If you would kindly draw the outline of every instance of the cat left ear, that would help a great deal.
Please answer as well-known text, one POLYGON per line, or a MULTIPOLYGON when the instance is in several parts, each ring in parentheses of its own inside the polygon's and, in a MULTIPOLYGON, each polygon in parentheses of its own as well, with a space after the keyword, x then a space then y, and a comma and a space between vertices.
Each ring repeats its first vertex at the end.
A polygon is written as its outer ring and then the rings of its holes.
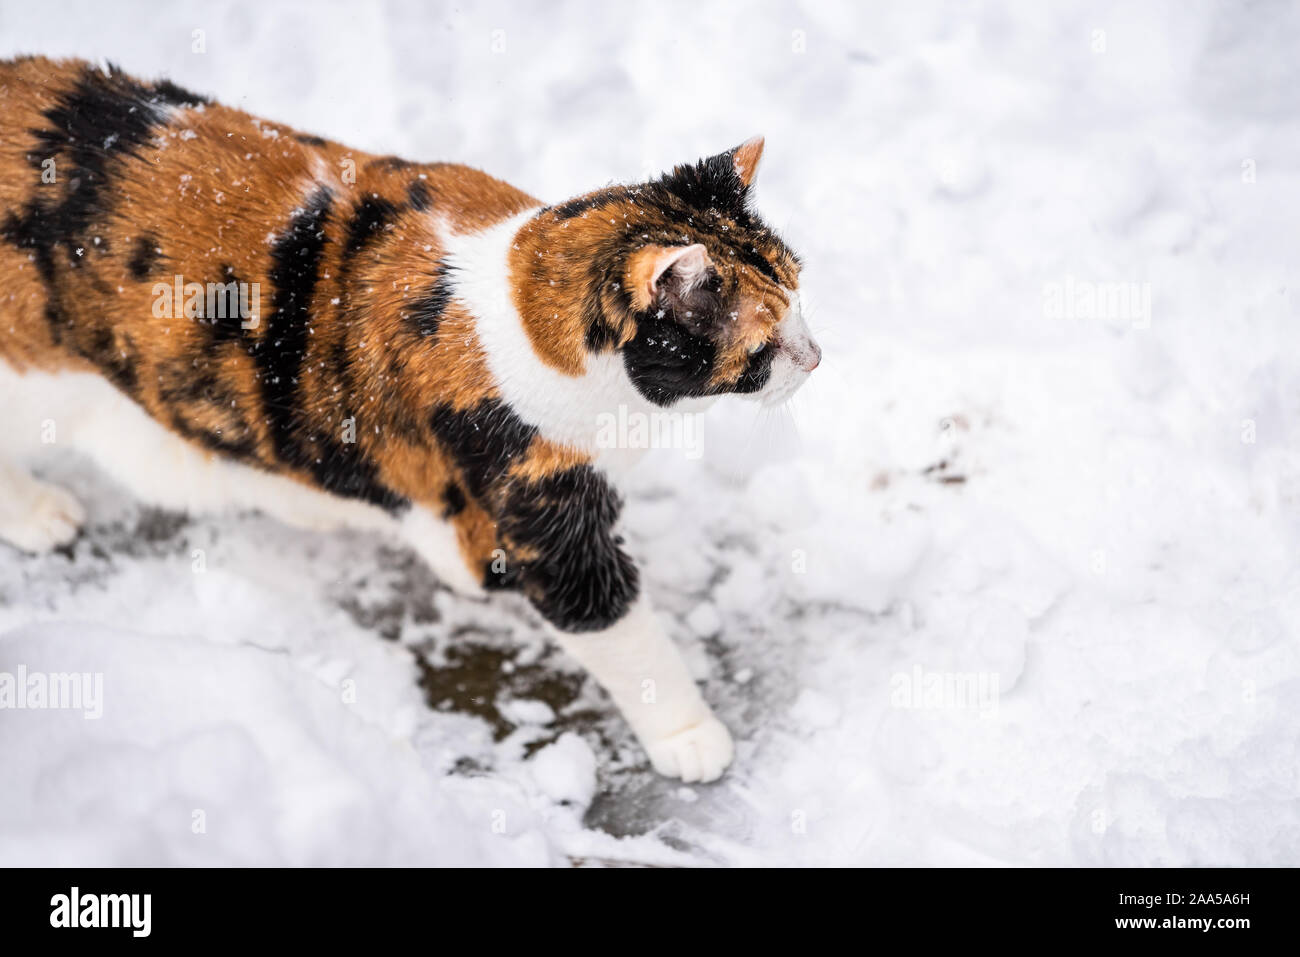
POLYGON ((648 308, 666 289, 682 295, 705 277, 712 265, 705 246, 699 243, 687 246, 645 246, 632 255, 628 271, 634 302, 638 309, 648 308))
POLYGON ((751 185, 755 177, 764 147, 764 136, 755 136, 734 149, 731 154, 734 168, 743 185, 747 187, 751 185))

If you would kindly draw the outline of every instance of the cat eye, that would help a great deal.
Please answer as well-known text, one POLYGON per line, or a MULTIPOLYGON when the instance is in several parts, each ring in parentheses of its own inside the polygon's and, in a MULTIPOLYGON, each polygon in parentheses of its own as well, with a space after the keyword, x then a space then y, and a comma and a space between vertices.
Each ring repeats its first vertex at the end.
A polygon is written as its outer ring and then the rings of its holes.
POLYGON ((765 349, 768 343, 764 342, 759 342, 749 347, 748 352, 750 356, 756 355, 765 349))

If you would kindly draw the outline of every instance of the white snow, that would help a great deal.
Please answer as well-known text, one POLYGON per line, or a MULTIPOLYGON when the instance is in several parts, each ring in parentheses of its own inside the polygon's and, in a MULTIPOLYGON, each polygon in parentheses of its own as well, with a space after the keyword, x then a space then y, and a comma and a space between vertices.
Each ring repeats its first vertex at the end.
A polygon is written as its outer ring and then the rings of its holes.
POLYGON ((596 787, 597 758, 586 741, 575 733, 567 732, 534 755, 529 762, 529 769, 538 788, 552 801, 574 803, 584 807, 592 800, 596 787))
POLYGON ((255 516, 173 521, 142 510, 77 461, 50 467, 89 503, 93 527, 72 553, 37 560, 0 552, 0 670, 103 673, 104 717, 69 711, 0 711, 0 863, 443 863, 1300 864, 1300 363, 1295 286, 1300 185, 1300 10, 1280 4, 1249 13, 1206 1, 854 5, 657 3, 629 29, 619 5, 379 6, 362 18, 348 5, 114 5, 10 6, 1 14, 0 51, 108 57, 132 73, 169 77, 272 120, 378 152, 470 162, 552 201, 767 135, 756 201, 807 262, 800 291, 826 358, 787 413, 719 402, 704 422, 701 460, 653 452, 629 488, 628 538, 648 586, 738 742, 736 766, 718 785, 687 789, 653 777, 603 699, 537 637, 534 617, 514 603, 459 600, 394 551, 361 536, 309 536, 255 516), (470 647, 501 654, 499 703, 455 657, 470 647), (452 679, 422 694, 417 659, 452 679))

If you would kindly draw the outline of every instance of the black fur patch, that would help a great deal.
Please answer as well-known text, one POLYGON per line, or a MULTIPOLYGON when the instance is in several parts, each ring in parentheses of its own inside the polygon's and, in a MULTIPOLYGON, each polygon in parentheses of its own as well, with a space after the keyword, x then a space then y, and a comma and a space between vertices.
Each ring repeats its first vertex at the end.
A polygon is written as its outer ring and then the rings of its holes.
POLYGON ((344 263, 353 258, 369 244, 378 232, 382 232, 397 216, 399 208, 386 199, 371 196, 365 198, 358 203, 347 226, 344 250, 344 263))
POLYGON ((325 243, 325 225, 331 210, 332 193, 323 187, 295 214, 288 227, 275 241, 271 253, 273 264, 269 275, 273 288, 274 307, 261 338, 250 343, 250 351, 257 362, 263 398, 277 454, 282 459, 299 465, 306 456, 296 440, 300 425, 296 418, 298 377, 306 354, 311 305, 325 243))
MULTIPOLYGON (((59 258, 55 253, 61 248, 66 269, 80 269, 86 249, 94 247, 87 234, 96 217, 103 216, 112 203, 108 184, 116 163, 138 157, 138 150, 164 121, 163 106, 194 106, 207 101, 168 82, 144 85, 123 75, 110 65, 109 74, 88 65, 70 88, 62 92, 44 115, 47 125, 29 130, 35 142, 27 157, 35 170, 40 170, 45 160, 54 160, 55 183, 37 182, 21 215, 11 214, 0 229, 6 241, 30 251, 47 288, 45 315, 54 343, 67 342, 78 352, 95 361, 102 353, 91 343, 78 342, 55 279, 59 258)), ((125 390, 128 379, 124 371, 104 368, 110 378, 125 390)))
POLYGON ((425 182, 417 179, 408 186, 407 194, 410 207, 417 211, 426 211, 432 206, 432 197, 425 182))
POLYGON ((235 439, 216 431, 197 427, 186 420, 178 413, 174 413, 171 418, 171 425, 177 433, 211 451, 239 461, 253 463, 257 462, 257 447, 252 438, 247 436, 235 439))
POLYGON ((150 88, 116 72, 111 77, 92 67, 87 67, 77 82, 44 114, 49 126, 29 131, 36 138, 36 164, 53 157, 62 195, 61 203, 41 205, 46 243, 65 245, 71 266, 78 265, 74 247, 86 245, 82 235, 95 216, 103 211, 101 196, 108 182, 110 167, 115 160, 138 157, 138 149, 148 141, 152 129, 164 123, 163 106, 195 106, 206 101, 166 81, 150 88))
MULTIPOLYGON (((712 239, 724 242, 737 259, 779 284, 779 276, 772 264, 759 252, 754 244, 759 233, 766 233, 768 240, 776 240, 779 248, 785 248, 760 220, 748 211, 744 205, 721 208, 716 206, 701 208, 680 205, 684 197, 708 195, 707 188, 691 183, 691 177, 687 177, 687 185, 672 186, 682 174, 682 167, 673 173, 646 187, 641 194, 644 201, 652 202, 666 218, 684 230, 698 226, 697 219, 702 216, 707 220, 727 216, 734 222, 725 233, 713 233, 712 239)), ((685 167, 691 171, 697 167, 685 167)))
POLYGON ((585 346, 588 351, 594 353, 603 352, 615 347, 618 342, 617 333, 605 319, 602 315, 598 314, 588 317, 584 339, 585 346))
POLYGON ((453 292, 449 277, 450 268, 445 261, 440 261, 435 269, 433 285, 430 289, 409 313, 408 317, 418 334, 424 338, 430 338, 436 335, 444 312, 453 297, 453 292))
POLYGON ((253 330, 244 328, 244 318, 241 314, 243 291, 250 286, 241 280, 231 265, 223 264, 221 281, 210 285, 209 289, 220 287, 220 296, 205 301, 205 317, 197 322, 210 328, 213 345, 242 340, 253 330), (207 313, 209 301, 218 308, 211 313, 207 313))
POLYGON ((85 341, 78 351, 93 362, 111 383, 129 395, 133 395, 138 385, 135 356, 129 352, 124 352, 118 345, 111 329, 104 325, 91 328, 85 336, 85 341))
POLYGON ((453 481, 447 483, 443 491, 444 510, 441 516, 445 519, 450 519, 461 513, 467 505, 467 500, 463 491, 458 484, 453 481))
POLYGON ((308 326, 326 240, 325 229, 332 207, 332 192, 322 187, 310 198, 271 247, 272 266, 269 275, 273 289, 273 309, 260 339, 250 341, 249 350, 257 363, 265 414, 278 459, 307 471, 324 490, 341 496, 361 499, 391 511, 400 511, 410 503, 378 481, 376 468, 355 443, 343 443, 324 430, 315 430, 301 418, 297 387, 308 348, 308 326))
POLYGON ((559 220, 571 219, 598 208, 612 199, 626 196, 628 192, 627 187, 615 187, 611 189, 599 191, 585 196, 578 197, 557 205, 539 211, 538 216, 551 213, 559 220))
POLYGON ((43 308, 42 313, 54 344, 58 345, 62 343, 64 324, 61 314, 56 304, 48 301, 43 308))
POLYGON ((633 384, 647 399, 660 406, 669 406, 680 398, 706 395, 717 356, 716 347, 708 338, 692 334, 686 327, 666 314, 661 317, 654 311, 638 316, 636 336, 623 347, 624 365, 633 384))
POLYGON ((566 632, 585 632, 605 629, 624 616, 639 592, 636 564, 619 547, 621 543, 613 530, 622 506, 617 493, 593 467, 583 466, 552 474, 539 481, 515 488, 510 494, 499 527, 504 539, 517 549, 525 548, 537 554, 536 560, 521 563, 518 577, 525 593, 544 618, 566 632))
MULTIPOLYGON (((213 101, 209 97, 194 93, 168 80, 162 80, 153 84, 150 90, 149 98, 152 104, 160 103, 178 107, 194 107, 200 105, 212 105, 213 101)), ((115 65, 109 65, 115 75, 121 74, 119 68, 115 65)))
POLYGON ((128 269, 133 279, 144 282, 149 277, 151 269, 160 256, 160 251, 154 238, 146 234, 137 238, 133 245, 131 256, 128 262, 128 269))
POLYGON ((520 587, 518 568, 507 562, 503 570, 498 570, 496 559, 489 559, 485 564, 481 580, 485 590, 490 591, 514 590, 520 587))
POLYGON ((159 377, 159 397, 173 410, 169 421, 178 433, 210 450, 250 463, 258 463, 256 442, 241 413, 239 395, 205 364, 201 361, 195 365, 179 364, 163 369, 159 377), (185 416, 196 407, 217 410, 226 427, 201 426, 185 416))
POLYGON ((526 424, 503 402, 493 399, 484 399, 471 408, 457 411, 447 404, 437 407, 430 418, 432 431, 448 450, 461 471, 465 486, 474 498, 482 500, 492 486, 508 469, 515 458, 525 453, 536 434, 536 429, 526 424))
POLYGON ((771 367, 775 352, 771 346, 767 345, 758 353, 750 357, 745 369, 736 381, 732 391, 739 394, 747 394, 759 391, 766 384, 770 377, 771 367))
MULTIPOLYGON (((499 571, 494 560, 485 563, 482 582, 487 589, 522 588, 539 612, 557 627, 574 632, 601 630, 621 618, 637 595, 638 581, 635 565, 619 548, 621 541, 612 532, 622 505, 617 495, 599 473, 587 465, 558 473, 532 483, 511 485, 499 507, 498 531, 512 556, 499 571), (520 553, 536 557, 524 562, 517 557, 520 553)), ((460 413, 444 405, 433 413, 432 429, 460 467, 462 480, 472 497, 489 500, 515 458, 526 453, 537 432, 499 400, 487 399, 460 413)), ((459 493, 459 486, 450 486, 444 494, 451 513, 453 505, 452 489, 459 493)))
POLYGON ((30 203, 22 215, 11 212, 0 226, 0 237, 18 248, 31 250, 37 269, 48 288, 55 278, 55 269, 52 234, 47 227, 47 217, 39 203, 30 203))
POLYGON ((394 156, 384 156, 371 161, 366 167, 368 169, 373 168, 385 171, 397 171, 408 168, 414 164, 410 161, 400 157, 394 156))
POLYGON ((676 197, 688 207, 699 210, 713 209, 726 213, 746 227, 753 225, 747 206, 748 189, 735 171, 734 162, 734 150, 699 160, 696 164, 679 166, 652 184, 676 197))

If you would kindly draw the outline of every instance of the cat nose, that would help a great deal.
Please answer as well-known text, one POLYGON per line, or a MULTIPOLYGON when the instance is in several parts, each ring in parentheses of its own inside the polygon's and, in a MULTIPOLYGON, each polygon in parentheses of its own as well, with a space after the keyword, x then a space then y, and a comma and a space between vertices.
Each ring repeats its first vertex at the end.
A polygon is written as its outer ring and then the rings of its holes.
POLYGON ((806 335, 784 336, 778 339, 778 345, 798 368, 809 373, 817 368, 821 360, 821 349, 811 337, 806 335))
POLYGON ((782 344, 794 364, 803 371, 810 373, 819 366, 822 354, 819 345, 810 337, 805 336, 797 338, 783 340, 782 344))

